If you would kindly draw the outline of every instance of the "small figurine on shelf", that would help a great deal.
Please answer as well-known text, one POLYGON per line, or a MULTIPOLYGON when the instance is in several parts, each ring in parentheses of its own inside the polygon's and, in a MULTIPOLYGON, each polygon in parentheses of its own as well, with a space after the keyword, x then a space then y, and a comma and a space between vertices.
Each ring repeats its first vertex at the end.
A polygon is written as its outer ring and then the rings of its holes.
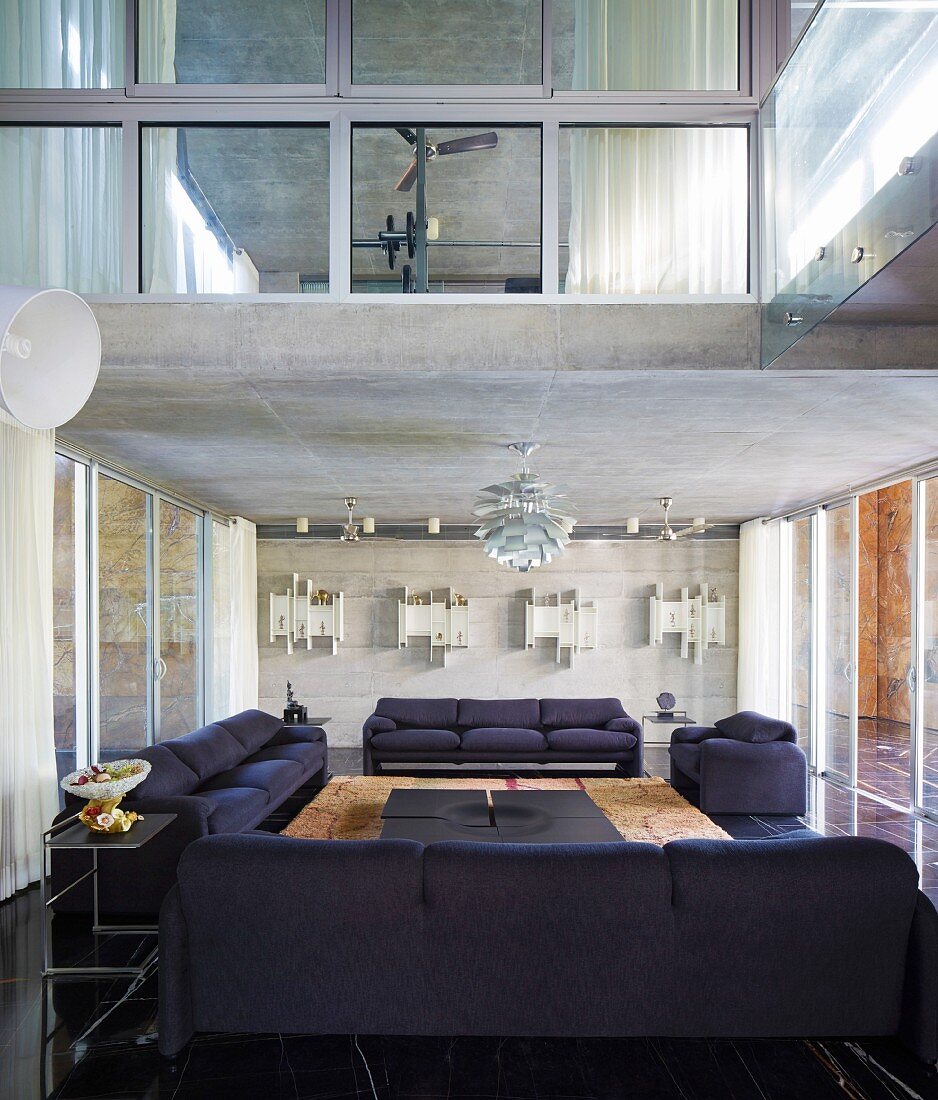
POLYGON ((297 633, 300 640, 303 640, 305 637, 305 625, 302 621, 298 625, 298 629, 297 633))
POLYGON ((321 636, 325 636, 326 631, 325 622, 321 620, 319 632, 321 636))
POLYGON ((420 606, 423 604, 422 597, 415 593, 413 596, 413 606, 420 606))
POLYGON ((283 713, 283 720, 285 724, 305 724, 307 721, 307 707, 298 703, 295 699, 292 684, 288 679, 287 684, 287 705, 283 713))
POLYGON ((279 629, 283 630, 285 626, 285 616, 280 614, 278 624, 279 629))

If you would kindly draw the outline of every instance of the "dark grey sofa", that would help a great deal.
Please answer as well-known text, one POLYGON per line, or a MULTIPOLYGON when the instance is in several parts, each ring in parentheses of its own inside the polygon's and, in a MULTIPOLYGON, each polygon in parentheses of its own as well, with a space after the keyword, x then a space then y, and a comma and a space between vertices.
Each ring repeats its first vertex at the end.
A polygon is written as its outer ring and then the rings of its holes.
POLYGON ((198 1031, 471 1035, 739 1037, 899 1036, 920 1059, 934 1061, 938 1044, 938 914, 918 887, 916 865, 900 848, 879 840, 852 837, 757 841, 677 841, 663 846, 627 842, 596 845, 491 845, 469 842, 421 844, 407 840, 318 841, 256 835, 207 837, 187 847, 160 916, 159 1049, 171 1057, 198 1031))
MULTIPOLYGON (((173 883, 180 855, 189 844, 200 837, 224 833, 240 833, 253 829, 299 789, 323 787, 329 777, 326 735, 321 727, 285 725, 279 718, 258 710, 248 710, 190 733, 140 750, 133 755, 151 762, 149 777, 125 797, 120 808, 143 813, 176 813, 177 819, 141 849, 133 852, 99 854, 99 895, 102 912, 154 916, 173 883)), ((54 850, 51 862, 53 896, 90 867, 90 854, 66 850, 54 850)), ((90 881, 68 892, 56 905, 56 912, 90 912, 92 904, 90 881)), ((66 808, 55 820, 71 817, 85 802, 68 795, 66 808)))
POLYGON ((510 699, 392 698, 379 698, 374 712, 363 725, 363 775, 375 774, 383 763, 437 762, 478 764, 496 762, 537 763, 570 762, 589 764, 613 762, 622 775, 637 777, 643 776, 643 738, 641 724, 627 714, 618 698, 557 699, 510 699))
POLYGON ((714 727, 688 726, 673 731, 670 748, 671 785, 707 814, 750 815, 801 815, 806 812, 808 767, 804 752, 797 744, 797 732, 790 723, 751 711, 743 711, 716 722, 714 727))

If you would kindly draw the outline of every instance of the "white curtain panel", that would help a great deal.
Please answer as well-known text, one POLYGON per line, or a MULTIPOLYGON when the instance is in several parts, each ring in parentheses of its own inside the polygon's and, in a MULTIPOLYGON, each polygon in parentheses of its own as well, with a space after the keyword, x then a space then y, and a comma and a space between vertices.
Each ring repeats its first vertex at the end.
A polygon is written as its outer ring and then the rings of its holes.
POLYGON ((121 0, 111 0, 110 6, 98 0, 1 0, 0 5, 0 88, 104 88, 124 85, 124 24, 121 0))
POLYGON ((41 832, 50 826, 58 804, 53 715, 53 626, 52 597, 53 500, 55 468, 53 432, 25 429, 0 409, 0 901, 39 878, 41 862, 41 832))
POLYGON ((739 710, 754 710, 772 717, 787 719, 786 692, 782 674, 782 556, 783 544, 781 523, 765 524, 762 519, 755 519, 740 525, 739 583, 739 629, 737 703, 739 710))
POLYGON ((84 293, 115 293, 121 290, 121 128, 110 126, 29 126, 0 126, 0 284, 62 287, 84 293))
POLYGON ((256 545, 256 528, 253 523, 239 516, 231 520, 230 537, 231 635, 231 657, 229 697, 229 715, 258 706, 257 568, 256 545))
MULTIPOLYGON (((570 130, 571 215, 569 229, 569 262, 565 285, 566 293, 654 295, 746 293, 748 278, 748 149, 744 128, 582 128, 570 130)), ((737 86, 736 33, 724 33, 736 17, 736 0, 577 0, 575 11, 575 51, 573 83, 574 90, 732 88, 737 86)))

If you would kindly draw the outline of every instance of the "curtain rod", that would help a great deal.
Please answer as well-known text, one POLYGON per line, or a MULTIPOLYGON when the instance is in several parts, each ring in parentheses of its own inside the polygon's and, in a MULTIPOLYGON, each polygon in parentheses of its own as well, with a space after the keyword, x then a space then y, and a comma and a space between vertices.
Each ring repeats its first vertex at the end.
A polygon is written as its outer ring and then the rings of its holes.
POLYGON ((765 517, 762 523, 767 524, 790 519, 809 513, 819 508, 824 508, 853 496, 876 490, 916 476, 922 476, 932 473, 938 474, 938 456, 924 463, 920 463, 842 490, 829 496, 807 503, 801 504, 794 508, 765 517))

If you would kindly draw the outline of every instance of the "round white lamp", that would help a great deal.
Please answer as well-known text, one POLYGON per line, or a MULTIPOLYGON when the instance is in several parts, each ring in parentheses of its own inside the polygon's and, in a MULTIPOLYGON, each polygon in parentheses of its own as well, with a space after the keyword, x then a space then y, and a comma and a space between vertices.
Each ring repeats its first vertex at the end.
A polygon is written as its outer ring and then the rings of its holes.
POLYGON ((86 403, 95 385, 101 363, 101 336, 93 312, 83 299, 69 291, 58 289, 41 290, 0 285, 0 406, 25 426, 38 429, 54 428, 72 419, 86 403))

